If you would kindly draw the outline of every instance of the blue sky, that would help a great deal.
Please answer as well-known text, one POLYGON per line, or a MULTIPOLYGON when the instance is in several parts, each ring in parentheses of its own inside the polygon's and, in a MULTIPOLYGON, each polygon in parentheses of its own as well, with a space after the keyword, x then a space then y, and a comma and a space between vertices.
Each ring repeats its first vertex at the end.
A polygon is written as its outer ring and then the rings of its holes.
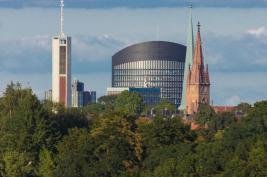
MULTIPOLYGON (((66 7, 75 8, 88 8, 92 9, 97 8, 114 8, 118 7, 137 8, 151 8, 164 7, 187 6, 190 1, 199 7, 243 7, 247 8, 256 7, 262 7, 267 5, 267 0, 65 0, 67 4, 66 7)), ((0 7, 16 8, 35 7, 56 7, 55 0, 0 0, 0 7)))
MULTIPOLYGON (((185 44, 188 21, 188 9, 183 6, 178 6, 176 0, 153 1, 153 6, 150 1, 118 1, 108 0, 114 5, 95 7, 96 2, 105 4, 105 1, 83 0, 75 0, 77 5, 72 5, 74 0, 66 0, 67 7, 65 14, 65 32, 73 37, 73 55, 72 59, 73 67, 73 77, 84 81, 87 89, 98 91, 98 96, 105 94, 105 89, 111 85, 111 56, 119 50, 129 45, 139 42, 157 40, 171 41, 185 44), (84 8, 89 4, 93 5, 88 8, 84 8), (147 6, 140 6, 142 2, 147 6), (173 3, 177 6, 167 5, 173 3)), ((245 1, 231 0, 225 5, 218 0, 201 1, 199 8, 195 6, 193 13, 194 25, 199 20, 202 24, 202 35, 205 60, 209 65, 211 71, 212 89, 212 100, 219 105, 231 105, 241 102, 253 102, 260 100, 267 99, 267 82, 265 78, 267 78, 267 10, 264 6, 267 1, 261 0, 245 1), (248 3, 253 3, 253 7, 248 7, 248 3)), ((51 87, 51 37, 59 33, 59 10, 56 6, 54 0, 36 1, 0 0, 0 47, 0 90, 4 90, 6 84, 12 80, 21 82, 26 86, 31 86, 36 94, 42 99, 45 91, 51 87)))

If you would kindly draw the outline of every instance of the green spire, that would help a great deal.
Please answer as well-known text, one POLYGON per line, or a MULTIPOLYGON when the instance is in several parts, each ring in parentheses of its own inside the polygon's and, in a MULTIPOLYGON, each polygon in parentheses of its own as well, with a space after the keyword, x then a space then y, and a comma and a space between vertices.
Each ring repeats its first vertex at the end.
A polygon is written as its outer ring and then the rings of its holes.
POLYGON ((191 66, 193 62, 194 50, 194 38, 193 29, 192 12, 192 5, 190 5, 189 25, 188 29, 187 44, 186 58, 185 62, 184 75, 183 84, 182 97, 181 104, 179 109, 181 110, 185 110, 186 108, 186 83, 189 70, 189 66, 191 66))

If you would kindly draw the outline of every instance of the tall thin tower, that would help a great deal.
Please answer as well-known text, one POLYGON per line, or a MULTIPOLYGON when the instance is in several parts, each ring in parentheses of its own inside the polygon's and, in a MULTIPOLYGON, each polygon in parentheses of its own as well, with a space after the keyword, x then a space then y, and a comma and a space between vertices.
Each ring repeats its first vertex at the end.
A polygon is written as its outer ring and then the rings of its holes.
POLYGON ((187 85, 186 82, 189 70, 189 67, 192 66, 194 53, 194 36, 193 29, 192 12, 192 5, 190 5, 190 9, 189 22, 187 38, 187 45, 186 58, 184 72, 183 86, 182 95, 181 104, 179 108, 181 110, 186 110, 186 89, 187 85))
POLYGON ((53 102, 60 103, 64 104, 67 107, 71 106, 71 38, 70 36, 66 36, 64 32, 64 0, 60 0, 61 13, 60 16, 60 33, 59 35, 52 38, 52 98, 53 102))

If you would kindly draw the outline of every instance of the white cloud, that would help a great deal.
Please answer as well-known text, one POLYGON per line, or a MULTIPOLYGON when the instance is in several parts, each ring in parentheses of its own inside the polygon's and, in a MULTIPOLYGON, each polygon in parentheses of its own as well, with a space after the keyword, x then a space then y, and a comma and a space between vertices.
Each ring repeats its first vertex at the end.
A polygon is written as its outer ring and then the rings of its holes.
POLYGON ((261 58, 256 59, 255 62, 257 64, 267 66, 267 56, 266 55, 261 58))
POLYGON ((209 64, 210 65, 218 65, 222 63, 223 63, 224 59, 222 55, 223 54, 215 53, 210 53, 207 49, 204 51, 207 51, 203 54, 205 54, 204 60, 205 58, 205 63, 209 64))
POLYGON ((255 101, 260 100, 267 100, 267 93, 265 88, 267 88, 267 82, 264 81, 264 78, 267 78, 267 73, 265 72, 214 72, 214 71, 210 73, 211 81, 211 98, 216 106, 217 105, 223 104, 225 105, 230 104, 229 98, 231 98, 234 96, 238 96, 242 102, 254 103, 255 101))
POLYGON ((47 56, 49 55, 50 51, 50 42, 48 37, 46 36, 34 36, 32 37, 25 37, 9 40, 1 40, 0 43, 0 71, 8 71, 12 72, 29 71, 35 68, 43 67, 43 64, 46 63, 47 56))
MULTIPOLYGON (((30 37, 23 37, 15 39, 9 40, 4 40, 0 41, 0 71, 14 72, 23 73, 32 73, 49 72, 51 64, 51 37, 47 35, 38 35, 30 37)), ((88 36, 82 35, 76 36, 72 36, 72 59, 74 64, 78 65, 83 65, 90 62, 90 64, 98 62, 109 61, 111 60, 111 56, 117 51, 128 45, 130 42, 126 40, 122 39, 116 39, 110 35, 104 34, 99 36, 88 36)), ((89 66, 93 68, 93 65, 89 66)))
POLYGON ((267 30, 265 26, 261 26, 263 27, 260 27, 248 30, 247 33, 248 34, 258 37, 267 37, 267 30))
POLYGON ((0 43, 0 71, 16 72, 20 73, 21 72, 28 72, 37 71, 41 72, 46 71, 48 70, 43 67, 47 67, 48 62, 50 57, 50 50, 51 46, 50 44, 50 40, 48 36, 34 36, 30 37, 23 37, 15 39, 9 40, 1 40, 0 43))
POLYGON ((228 98, 225 103, 225 105, 230 106, 237 106, 241 101, 240 97, 238 96, 233 96, 229 98, 228 98))
POLYGON ((267 54, 267 49, 266 51, 267 46, 266 37, 257 37, 253 35, 246 33, 242 33, 238 36, 232 35, 206 34, 202 37, 206 40, 203 46, 204 52, 204 56, 209 64, 212 70, 228 72, 248 72, 255 71, 257 72, 262 71, 266 72, 267 64, 266 58, 267 54))
POLYGON ((113 54, 117 51, 128 45, 130 42, 125 39, 119 39, 107 34, 103 34, 99 36, 83 36, 85 35, 79 36, 74 36, 73 38, 73 42, 72 46, 74 58, 80 62, 105 60, 110 59, 113 54))

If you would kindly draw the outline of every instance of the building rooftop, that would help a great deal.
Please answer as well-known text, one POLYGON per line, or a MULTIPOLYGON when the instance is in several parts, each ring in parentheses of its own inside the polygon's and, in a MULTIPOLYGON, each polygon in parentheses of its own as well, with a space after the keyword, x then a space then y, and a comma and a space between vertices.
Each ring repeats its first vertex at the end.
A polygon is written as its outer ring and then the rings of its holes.
POLYGON ((112 58, 112 65, 116 65, 128 62, 136 61, 151 60, 166 60, 177 61, 185 62, 186 48, 186 46, 176 43, 164 41, 148 41, 150 42, 145 42, 132 45, 125 48, 116 53, 112 58))
POLYGON ((214 106, 212 107, 216 113, 221 112, 230 112, 235 110, 236 108, 236 106, 214 106))

